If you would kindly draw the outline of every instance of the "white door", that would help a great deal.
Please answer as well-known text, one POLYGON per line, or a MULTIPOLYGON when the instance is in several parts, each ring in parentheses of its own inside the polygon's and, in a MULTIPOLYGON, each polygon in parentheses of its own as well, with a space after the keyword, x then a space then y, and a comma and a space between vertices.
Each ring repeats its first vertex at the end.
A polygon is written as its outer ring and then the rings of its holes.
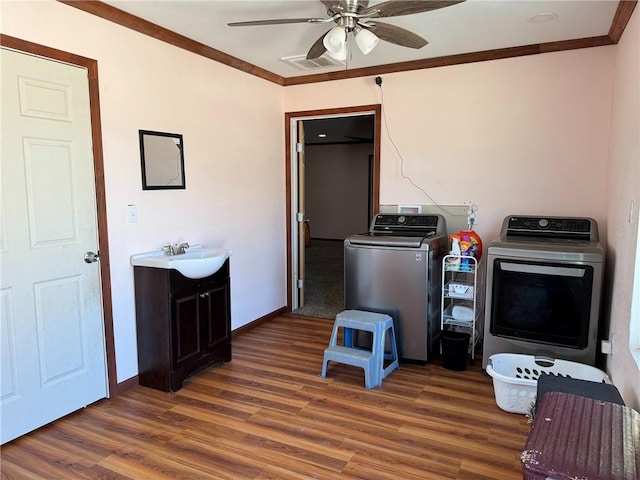
POLYGON ((107 376, 99 263, 86 263, 83 258, 86 252, 97 252, 97 220, 89 102, 88 77, 85 69, 0 48, 1 80, 1 117, 0 292, 1 412, 0 437, 4 443, 107 396, 107 376))
POLYGON ((298 135, 296 151, 298 155, 298 215, 297 213, 298 228, 298 308, 304 307, 305 277, 305 225, 304 221, 305 217, 305 171, 304 148, 305 142, 303 121, 297 121, 297 131, 298 135))

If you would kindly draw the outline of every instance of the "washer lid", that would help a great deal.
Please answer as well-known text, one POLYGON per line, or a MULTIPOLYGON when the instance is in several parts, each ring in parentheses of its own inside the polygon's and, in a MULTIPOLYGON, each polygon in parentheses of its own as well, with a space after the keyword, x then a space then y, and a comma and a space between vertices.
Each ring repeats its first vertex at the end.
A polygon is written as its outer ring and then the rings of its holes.
POLYGON ((388 247, 397 247, 418 248, 422 247, 424 242, 428 246, 427 238, 424 234, 418 235, 403 236, 386 233, 379 233, 373 232, 353 235, 347 238, 347 242, 352 245, 362 245, 388 247))
POLYGON ((347 243, 353 245, 362 245, 388 247, 421 248, 429 248, 431 241, 435 239, 439 241, 446 236, 446 222, 443 216, 435 214, 395 214, 380 213, 375 216, 367 233, 352 235, 346 239, 347 243))

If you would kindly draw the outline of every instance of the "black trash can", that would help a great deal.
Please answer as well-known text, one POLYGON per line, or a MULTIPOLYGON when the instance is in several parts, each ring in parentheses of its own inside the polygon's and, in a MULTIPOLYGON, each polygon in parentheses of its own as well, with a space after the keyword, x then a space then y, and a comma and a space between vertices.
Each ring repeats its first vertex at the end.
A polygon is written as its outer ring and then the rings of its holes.
POLYGON ((458 371, 462 371, 466 369, 470 334, 461 332, 451 331, 442 331, 441 334, 443 361, 443 365, 446 369, 458 371))

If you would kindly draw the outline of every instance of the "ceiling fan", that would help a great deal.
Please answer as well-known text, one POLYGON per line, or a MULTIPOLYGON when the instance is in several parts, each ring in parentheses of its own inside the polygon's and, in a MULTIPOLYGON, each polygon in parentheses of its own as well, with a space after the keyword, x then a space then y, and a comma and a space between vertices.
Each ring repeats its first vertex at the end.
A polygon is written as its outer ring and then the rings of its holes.
POLYGON ((306 56, 307 60, 321 57, 325 52, 335 59, 343 61, 347 58, 347 34, 352 32, 358 46, 363 53, 367 54, 375 48, 380 39, 397 45, 417 49, 421 48, 428 43, 424 38, 406 29, 390 24, 377 21, 378 18, 391 17, 421 13, 451 6, 466 0, 391 0, 369 6, 369 0, 321 0, 327 9, 328 18, 288 18, 227 23, 230 27, 243 26, 250 26, 273 25, 295 23, 329 23, 333 22, 337 25, 324 34, 311 46, 306 56))

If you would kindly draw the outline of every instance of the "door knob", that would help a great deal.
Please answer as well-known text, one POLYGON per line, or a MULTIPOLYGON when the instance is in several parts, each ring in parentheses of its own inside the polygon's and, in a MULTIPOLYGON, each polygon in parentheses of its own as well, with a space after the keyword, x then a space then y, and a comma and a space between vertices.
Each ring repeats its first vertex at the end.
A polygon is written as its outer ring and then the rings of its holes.
POLYGON ((99 253, 95 253, 90 251, 85 253, 84 257, 84 261, 87 263, 94 263, 98 261, 99 257, 99 253))

